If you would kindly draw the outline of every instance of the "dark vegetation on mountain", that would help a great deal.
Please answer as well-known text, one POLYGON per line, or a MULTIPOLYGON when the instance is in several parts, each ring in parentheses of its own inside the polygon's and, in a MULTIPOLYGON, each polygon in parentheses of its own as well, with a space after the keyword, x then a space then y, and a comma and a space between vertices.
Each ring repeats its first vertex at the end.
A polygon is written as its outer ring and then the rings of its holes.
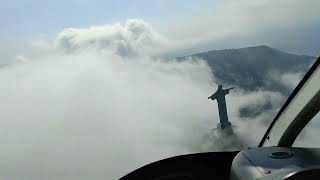
POLYGON ((290 93, 292 89, 289 89, 274 77, 272 75, 276 74, 281 75, 288 73, 295 73, 300 72, 305 73, 316 58, 311 56, 290 54, 267 46, 259 46, 255 47, 251 47, 236 49, 215 50, 207 52, 195 54, 186 57, 199 58, 205 60, 212 70, 214 76, 219 83, 231 85, 247 90, 265 89, 269 90, 278 91, 286 94, 290 93))

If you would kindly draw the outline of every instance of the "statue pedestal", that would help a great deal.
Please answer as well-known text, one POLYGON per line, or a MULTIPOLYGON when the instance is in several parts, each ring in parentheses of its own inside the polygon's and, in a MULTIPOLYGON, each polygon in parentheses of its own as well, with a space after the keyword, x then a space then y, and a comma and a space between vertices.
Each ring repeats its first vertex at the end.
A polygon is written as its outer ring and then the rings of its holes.
POLYGON ((209 141, 211 141, 211 149, 214 151, 234 151, 241 150, 246 147, 245 146, 244 142, 240 139, 238 135, 234 133, 233 128, 231 125, 222 129, 220 126, 212 132, 209 136, 209 141))

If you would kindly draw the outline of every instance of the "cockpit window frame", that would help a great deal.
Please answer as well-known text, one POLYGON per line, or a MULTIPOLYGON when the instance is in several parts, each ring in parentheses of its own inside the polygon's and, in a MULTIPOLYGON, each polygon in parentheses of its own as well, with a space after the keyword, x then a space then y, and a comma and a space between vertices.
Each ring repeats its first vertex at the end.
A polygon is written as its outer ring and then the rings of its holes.
MULTIPOLYGON (((258 146, 260 147, 265 146, 266 142, 269 141, 271 130, 276 126, 282 125, 277 123, 279 119, 284 113, 288 108, 290 104, 303 88, 306 84, 310 78, 317 70, 319 66, 320 62, 320 57, 318 57, 318 58, 305 75, 293 91, 282 107, 277 114, 268 128, 265 134, 260 142, 258 146)), ((313 109, 312 108, 310 112, 301 113, 309 115, 301 119, 303 119, 304 120, 294 121, 294 119, 291 120, 290 124, 283 134, 279 134, 278 136, 279 140, 277 144, 272 144, 270 145, 284 146, 288 147, 292 145, 298 135, 302 130, 319 110, 319 107, 313 109)), ((320 97, 320 95, 319 90, 318 92, 312 100, 313 101, 319 101, 320 97)), ((309 106, 311 106, 316 102, 308 102, 309 106)))

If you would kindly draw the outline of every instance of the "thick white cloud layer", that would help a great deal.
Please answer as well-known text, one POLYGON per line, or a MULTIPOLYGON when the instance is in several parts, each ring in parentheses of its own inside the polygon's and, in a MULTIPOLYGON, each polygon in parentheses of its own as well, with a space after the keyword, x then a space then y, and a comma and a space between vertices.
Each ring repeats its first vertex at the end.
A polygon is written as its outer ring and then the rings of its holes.
POLYGON ((0 96, 2 100, 0 104, 2 117, 1 125, 2 149, 1 154, 2 160, 0 173, 2 178, 19 179, 23 178, 38 179, 114 179, 146 163, 173 155, 189 152, 188 147, 182 143, 196 124, 202 124, 212 115, 210 102, 206 101, 206 96, 210 91, 210 71, 206 65, 200 62, 192 63, 166 63, 150 60, 130 62, 117 56, 102 56, 95 54, 79 54, 66 56, 51 56, 44 60, 25 64, 18 64, 10 68, 1 71, 1 84, 0 96))
MULTIPOLYGON (((217 87, 209 67, 201 60, 183 62, 172 59, 163 59, 156 55, 159 47, 169 48, 166 44, 166 40, 142 20, 130 20, 123 26, 119 24, 79 29, 67 29, 58 34, 54 42, 38 41, 32 47, 39 50, 39 54, 15 57, 21 62, 0 70, 0 112, 1 116, 0 127, 1 148, 0 177, 4 179, 39 179, 43 180, 56 179, 115 179, 147 163, 169 156, 200 151, 221 150, 222 146, 204 139, 218 123, 217 105, 206 99, 217 87)), ((235 130, 242 139, 255 144, 263 134, 266 127, 264 122, 269 120, 276 111, 273 109, 254 119, 242 119, 238 113, 240 108, 249 104, 258 105, 268 101, 272 102, 273 107, 277 107, 283 98, 279 93, 266 91, 246 92, 239 89, 227 96, 230 119, 236 126, 235 130)))
POLYGON ((69 28, 62 31, 58 36, 56 42, 57 46, 63 50, 63 51, 68 53, 80 50, 84 50, 89 48, 93 48, 99 51, 105 51, 108 53, 115 53, 122 56, 128 56, 145 54, 145 52, 152 54, 162 52, 164 51, 164 48, 168 48, 169 45, 166 39, 152 29, 152 27, 147 23, 141 20, 128 20, 125 25, 117 24, 112 25, 98 26, 82 29, 69 28))

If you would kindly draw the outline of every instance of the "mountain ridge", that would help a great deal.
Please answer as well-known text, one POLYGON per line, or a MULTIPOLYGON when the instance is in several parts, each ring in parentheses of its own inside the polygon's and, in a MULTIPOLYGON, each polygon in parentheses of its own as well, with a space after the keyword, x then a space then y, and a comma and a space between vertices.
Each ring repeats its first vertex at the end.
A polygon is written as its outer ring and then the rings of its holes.
POLYGON ((264 45, 256 46, 233 49, 214 50, 190 55, 178 58, 182 60, 195 59, 201 59, 205 61, 211 69, 213 75, 219 84, 226 84, 236 86, 246 90, 266 89, 267 90, 278 91, 287 95, 293 90, 288 88, 272 77, 273 74, 283 75, 287 73, 299 73, 303 74, 307 71, 309 67, 314 61, 316 57, 305 55, 297 55, 289 53, 264 45))
POLYGON ((197 55, 208 53, 224 51, 243 50, 258 49, 265 49, 277 51, 283 53, 290 55, 300 56, 304 57, 313 58, 317 58, 314 56, 299 54, 290 53, 282 50, 281 50, 265 45, 259 45, 257 46, 250 46, 238 48, 232 48, 220 49, 216 49, 207 51, 203 51, 184 56, 181 58, 186 57, 197 55))

